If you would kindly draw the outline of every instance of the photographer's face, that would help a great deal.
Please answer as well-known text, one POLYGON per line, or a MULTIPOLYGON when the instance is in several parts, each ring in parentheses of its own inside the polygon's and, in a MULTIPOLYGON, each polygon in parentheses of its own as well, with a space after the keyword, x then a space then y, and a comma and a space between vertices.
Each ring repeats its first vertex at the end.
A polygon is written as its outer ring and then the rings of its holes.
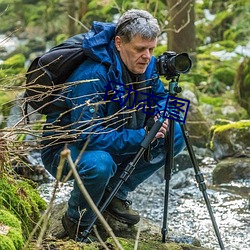
POLYGON ((126 43, 122 41, 121 37, 117 36, 115 38, 115 45, 117 49, 120 53, 121 58, 124 63, 129 70, 130 71, 135 74, 143 74, 146 70, 149 63, 153 54, 154 48, 155 48, 157 43, 157 39, 150 40, 144 39, 139 35, 136 35, 130 42, 126 43))

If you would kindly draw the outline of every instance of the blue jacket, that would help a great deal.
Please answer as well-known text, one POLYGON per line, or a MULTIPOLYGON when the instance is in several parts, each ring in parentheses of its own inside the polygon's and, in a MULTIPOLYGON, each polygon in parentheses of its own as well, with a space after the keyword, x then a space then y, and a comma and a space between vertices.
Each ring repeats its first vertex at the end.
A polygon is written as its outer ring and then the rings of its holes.
MULTIPOLYGON (((72 74, 67 81, 68 86, 63 92, 63 101, 57 101, 53 110, 47 117, 47 123, 64 129, 57 129, 57 132, 45 132, 45 135, 56 136, 62 132, 61 138, 68 138, 82 148, 88 139, 88 150, 103 150, 115 155, 121 155, 135 153, 140 148, 140 144, 144 138, 146 133, 144 128, 145 124, 141 124, 137 129, 131 129, 125 128, 124 111, 118 102, 114 100, 103 101, 107 96, 108 90, 120 89, 118 95, 124 91, 121 62, 114 51, 114 37, 115 25, 110 23, 94 22, 92 28, 85 36, 83 43, 83 47, 88 57, 72 74), (62 112, 65 107, 70 111, 62 112), (84 82, 77 82, 83 80, 92 80, 84 82)), ((167 95, 155 69, 155 58, 153 57, 145 73, 146 85, 153 87, 146 91, 162 98, 158 102, 160 109, 164 109, 164 103, 167 99, 167 95)), ((121 102, 123 94, 120 94, 121 102)))

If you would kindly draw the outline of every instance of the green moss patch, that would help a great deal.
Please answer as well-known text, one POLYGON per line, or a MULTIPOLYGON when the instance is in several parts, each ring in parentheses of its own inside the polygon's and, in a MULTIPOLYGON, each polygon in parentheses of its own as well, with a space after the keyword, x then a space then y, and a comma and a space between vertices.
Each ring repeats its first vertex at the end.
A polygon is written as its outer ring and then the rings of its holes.
POLYGON ((0 249, 8 250, 17 249, 21 249, 23 245, 24 241, 22 234, 21 224, 17 217, 12 214, 6 210, 2 209, 0 209, 0 249))
MULTIPOLYGON (((202 247, 198 247, 193 245, 178 243, 172 242, 162 243, 161 241, 147 240, 146 239, 142 240, 139 239, 138 245, 138 249, 141 250, 153 250, 151 249, 158 250, 202 250, 200 249, 204 250, 207 248, 202 247)), ((124 250, 134 250, 135 240, 131 239, 118 238, 118 239, 124 250)), ((113 240, 110 238, 106 241, 109 243, 113 244, 113 240)))
POLYGON ((39 219, 41 214, 41 210, 44 210, 46 207, 46 202, 42 199, 38 193, 27 181, 21 180, 16 180, 8 176, 2 175, 0 181, 0 208, 4 208, 11 212, 19 221, 20 219, 24 238, 27 238, 29 234, 33 229, 36 223, 39 219))

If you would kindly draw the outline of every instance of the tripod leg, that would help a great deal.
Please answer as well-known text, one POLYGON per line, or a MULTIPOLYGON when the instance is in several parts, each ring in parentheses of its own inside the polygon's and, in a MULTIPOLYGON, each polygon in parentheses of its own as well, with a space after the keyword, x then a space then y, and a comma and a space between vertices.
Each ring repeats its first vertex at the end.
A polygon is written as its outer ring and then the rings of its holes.
MULTIPOLYGON (((144 139, 141 144, 141 147, 136 155, 133 160, 133 161, 128 164, 121 175, 118 183, 100 209, 101 214, 104 210, 105 210, 116 194, 124 182, 127 180, 134 170, 136 165, 152 141, 162 125, 165 119, 161 117, 155 122, 155 123, 149 133, 144 139)), ((95 216, 90 224, 87 228, 82 234, 83 240, 87 238, 87 237, 91 231, 97 219, 97 216, 95 216)))
POLYGON ((194 153, 189 137, 189 134, 186 128, 185 124, 181 123, 180 124, 183 134, 186 144, 194 169, 195 173, 195 177, 197 182, 199 186, 199 188, 202 193, 208 210, 213 226, 215 232, 221 249, 222 250, 226 249, 225 248, 223 244, 219 230, 213 213, 212 209, 206 190, 206 184, 205 184, 203 175, 200 170, 198 164, 197 160, 194 153))
POLYGON ((166 140, 166 152, 165 171, 165 188, 164 207, 163 221, 162 232, 162 242, 165 243, 166 241, 166 237, 168 230, 167 226, 168 212, 169 189, 169 185, 172 174, 172 172, 174 161, 174 120, 170 119, 169 122, 169 131, 166 140))

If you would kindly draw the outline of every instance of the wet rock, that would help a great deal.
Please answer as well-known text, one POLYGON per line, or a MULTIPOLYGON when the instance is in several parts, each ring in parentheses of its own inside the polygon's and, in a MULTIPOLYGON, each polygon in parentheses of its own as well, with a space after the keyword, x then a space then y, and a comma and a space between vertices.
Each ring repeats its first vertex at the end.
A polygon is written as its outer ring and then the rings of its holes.
MULTIPOLYGON (((119 222, 104 213, 105 218, 114 233, 119 239, 125 249, 134 249, 133 245, 139 230, 140 234, 139 237, 139 241, 140 249, 154 249, 151 247, 147 247, 153 244, 155 249, 183 249, 190 250, 194 249, 207 250, 209 249, 202 247, 200 241, 194 237, 187 236, 183 235, 176 235, 172 232, 170 232, 166 239, 166 243, 162 243, 161 229, 146 219, 141 219, 140 223, 134 226, 129 226, 125 224, 119 222), (132 241, 132 246, 129 245, 125 248, 124 241, 132 241)), ((54 245, 61 242, 62 239, 57 239, 57 235, 62 235, 64 230, 61 223, 61 216, 65 213, 67 206, 66 202, 55 205, 52 210, 51 219, 44 242, 46 242, 46 239, 54 239, 54 245)), ((96 229, 104 230, 100 224, 96 229)), ((109 237, 107 242, 113 242, 109 237)), ((64 239, 65 244, 67 244, 67 238, 64 239)), ((103 249, 101 248, 94 248, 97 249, 103 249)), ((76 245, 79 243, 75 243, 76 245)))
POLYGON ((193 145, 199 147, 206 148, 206 146, 209 140, 209 131, 210 125, 208 121, 207 121, 198 107, 199 106, 193 105, 191 104, 188 111, 186 123, 187 130, 189 134, 190 140, 192 144, 193 145))
POLYGON ((231 157, 223 160, 219 162, 213 172, 213 183, 216 184, 227 183, 233 180, 248 179, 250 178, 250 158, 243 157, 239 158, 231 158, 231 157))
POLYGON ((39 151, 33 151, 28 155, 22 155, 19 160, 12 160, 11 164, 14 171, 25 178, 41 184, 42 183, 46 183, 52 180, 51 176, 44 167, 42 163, 41 164, 40 153, 39 151))
POLYGON ((177 173, 173 175, 171 179, 170 186, 172 189, 176 189, 185 187, 190 185, 190 177, 193 176, 193 169, 189 168, 189 169, 184 170, 177 173))

